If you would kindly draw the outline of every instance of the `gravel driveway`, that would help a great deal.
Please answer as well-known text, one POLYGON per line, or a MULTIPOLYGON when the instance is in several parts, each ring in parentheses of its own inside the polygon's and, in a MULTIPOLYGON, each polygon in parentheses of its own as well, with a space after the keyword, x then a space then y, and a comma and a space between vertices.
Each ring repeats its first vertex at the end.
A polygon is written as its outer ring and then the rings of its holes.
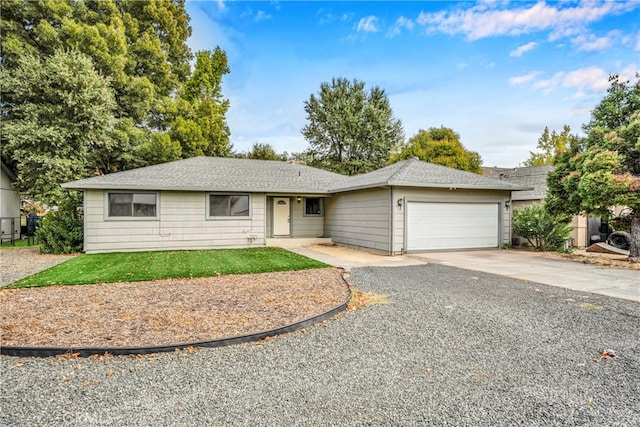
POLYGON ((110 357, 102 359, 52 359, 0 358, 2 387, 0 424, 7 425, 371 425, 529 425, 637 425, 640 415, 640 304, 440 265, 431 264, 411 267, 354 269, 350 280, 362 290, 389 294, 392 304, 367 307, 297 333, 260 343, 140 357, 110 357), (616 359, 600 358, 603 349, 615 349, 616 359))
POLYGON ((38 249, 31 248, 21 249, 12 248, 10 249, 4 249, 0 250, 0 288, 13 282, 46 269, 50 268, 67 260, 75 255, 59 255, 41 254, 38 249))

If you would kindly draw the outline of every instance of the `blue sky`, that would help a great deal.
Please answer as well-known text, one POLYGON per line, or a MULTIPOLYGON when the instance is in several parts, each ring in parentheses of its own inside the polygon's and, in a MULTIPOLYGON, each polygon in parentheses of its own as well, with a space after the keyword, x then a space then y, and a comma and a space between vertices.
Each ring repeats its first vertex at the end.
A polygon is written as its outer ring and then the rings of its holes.
POLYGON ((564 124, 570 125, 574 133, 581 133, 581 125, 589 121, 590 112, 605 95, 610 73, 618 73, 630 80, 638 70, 640 59, 640 0, 622 1, 512 1, 445 2, 433 1, 365 1, 345 2, 307 1, 188 1, 186 5, 193 31, 188 43, 194 52, 219 46, 227 53, 231 73, 224 77, 223 94, 231 103, 227 117, 234 149, 246 152, 255 142, 271 144, 277 151, 300 152, 309 147, 300 132, 305 123, 304 101, 319 90, 320 84, 336 77, 363 80, 369 87, 378 86, 386 91, 396 117, 402 121, 406 139, 429 127, 447 126, 460 134, 462 143, 469 149, 479 152, 485 166, 515 167, 528 158, 545 126, 560 132, 564 124))

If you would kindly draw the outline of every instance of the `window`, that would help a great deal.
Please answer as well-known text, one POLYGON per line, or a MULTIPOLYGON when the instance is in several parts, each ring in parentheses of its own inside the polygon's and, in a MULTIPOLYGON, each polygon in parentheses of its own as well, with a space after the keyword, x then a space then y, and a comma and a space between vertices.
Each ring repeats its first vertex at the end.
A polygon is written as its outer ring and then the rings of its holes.
POLYGON ((157 217, 157 193, 108 193, 108 217, 149 217, 153 218, 157 217))
POLYGON ((305 216, 322 216, 322 198, 305 198, 305 208, 304 212, 305 216))
POLYGON ((232 195, 210 194, 209 197, 209 217, 249 217, 250 213, 249 204, 249 195, 232 195))

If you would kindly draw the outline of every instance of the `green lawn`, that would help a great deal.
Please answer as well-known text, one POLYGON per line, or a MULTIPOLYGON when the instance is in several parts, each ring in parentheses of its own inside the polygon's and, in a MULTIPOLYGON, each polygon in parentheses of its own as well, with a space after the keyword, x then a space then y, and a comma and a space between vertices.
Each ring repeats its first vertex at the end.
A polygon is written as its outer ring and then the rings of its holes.
POLYGON ((329 267, 325 264, 282 249, 269 247, 265 248, 210 250, 115 253, 80 255, 56 266, 13 283, 6 288, 36 287, 60 284, 65 285, 139 281, 174 278, 202 277, 233 274, 243 274, 329 267))
POLYGON ((31 242, 31 244, 29 244, 30 241, 27 239, 17 239, 16 238, 14 246, 13 244, 12 246, 10 241, 4 241, 1 246, 3 250, 4 249, 21 248, 19 249, 30 248, 37 248, 40 246, 39 245, 32 237, 31 242))

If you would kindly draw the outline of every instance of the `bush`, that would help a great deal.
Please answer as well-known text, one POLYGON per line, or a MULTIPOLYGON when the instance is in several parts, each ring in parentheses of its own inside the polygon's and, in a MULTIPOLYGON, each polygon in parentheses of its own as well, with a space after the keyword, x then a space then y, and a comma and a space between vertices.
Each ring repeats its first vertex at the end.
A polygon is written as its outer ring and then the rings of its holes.
POLYGON ((36 236, 40 244, 40 251, 43 253, 54 254, 66 254, 80 252, 83 248, 83 214, 81 208, 80 197, 76 194, 66 194, 61 200, 58 206, 58 210, 47 213, 38 225, 36 236))
POLYGON ((533 204, 514 211, 513 227, 516 234, 526 239, 535 250, 542 251, 559 251, 563 250, 573 228, 568 225, 570 219, 563 215, 555 215, 550 213, 546 208, 544 204, 533 204))

